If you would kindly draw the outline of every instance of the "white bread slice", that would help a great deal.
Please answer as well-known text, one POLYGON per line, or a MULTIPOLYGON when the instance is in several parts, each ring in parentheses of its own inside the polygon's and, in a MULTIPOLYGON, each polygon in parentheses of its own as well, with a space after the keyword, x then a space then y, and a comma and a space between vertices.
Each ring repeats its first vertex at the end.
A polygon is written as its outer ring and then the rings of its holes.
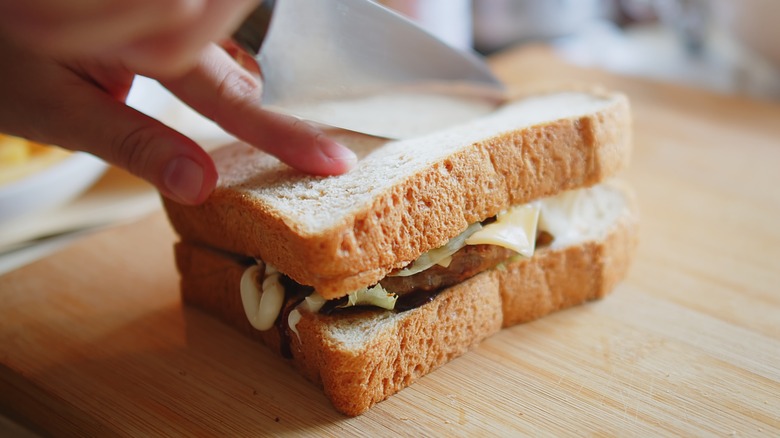
POLYGON ((273 329, 261 332, 251 327, 244 312, 239 291, 240 278, 246 267, 236 257, 189 243, 178 243, 176 247, 177 266, 180 272, 183 301, 217 317, 249 336, 264 343, 276 352, 280 352, 280 327, 291 341, 292 363, 307 378, 321 386, 337 410, 347 415, 359 415, 376 403, 399 391, 429 372, 460 355, 501 328, 533 320, 549 313, 605 296, 625 276, 636 249, 638 221, 632 194, 623 186, 605 185, 595 188, 600 206, 587 218, 593 225, 580 241, 570 241, 564 246, 554 244, 538 250, 531 258, 518 258, 507 262, 501 267, 481 273, 440 293, 432 302, 405 312, 397 313, 379 310, 328 316, 303 311, 296 335, 284 321, 273 329))
POLYGON ((623 94, 564 92, 532 97, 510 103, 493 114, 463 125, 410 140, 389 142, 366 136, 332 133, 362 157, 356 168, 346 175, 325 178, 304 175, 285 166, 272 157, 241 143, 217 151, 214 156, 221 176, 216 190, 202 206, 188 207, 165 201, 170 221, 183 240, 265 260, 301 284, 313 286, 324 298, 335 298, 376 282, 392 270, 403 266, 427 250, 440 246, 472 223, 481 221, 510 206, 569 189, 593 185, 615 174, 627 166, 631 149, 629 105, 623 94))

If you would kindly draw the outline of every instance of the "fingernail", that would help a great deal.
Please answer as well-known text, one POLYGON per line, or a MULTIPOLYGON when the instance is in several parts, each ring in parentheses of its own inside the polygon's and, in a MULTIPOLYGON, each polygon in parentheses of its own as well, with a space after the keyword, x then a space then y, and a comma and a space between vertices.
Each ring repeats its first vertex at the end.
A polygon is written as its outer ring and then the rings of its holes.
POLYGON ((332 160, 342 162, 351 168, 357 161, 357 156, 352 150, 328 138, 321 138, 319 142, 322 151, 325 156, 332 160))
POLYGON ((204 175, 203 168, 199 164, 187 157, 177 157, 170 162, 165 169, 164 176, 164 184, 169 193, 178 198, 182 202, 192 204, 197 202, 202 190, 204 175))

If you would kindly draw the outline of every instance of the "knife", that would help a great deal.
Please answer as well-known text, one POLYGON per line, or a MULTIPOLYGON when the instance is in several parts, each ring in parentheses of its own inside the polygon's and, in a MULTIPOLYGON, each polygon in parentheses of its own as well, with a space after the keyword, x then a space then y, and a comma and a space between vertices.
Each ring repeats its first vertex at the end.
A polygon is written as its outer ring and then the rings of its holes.
POLYGON ((400 133, 397 128, 413 113, 424 114, 432 117, 437 128, 483 114, 503 99, 504 88, 477 53, 454 49, 404 17, 370 0, 264 0, 234 33, 233 40, 255 60, 263 80, 262 104, 267 108, 323 124, 390 138, 419 135, 419 129, 400 133))

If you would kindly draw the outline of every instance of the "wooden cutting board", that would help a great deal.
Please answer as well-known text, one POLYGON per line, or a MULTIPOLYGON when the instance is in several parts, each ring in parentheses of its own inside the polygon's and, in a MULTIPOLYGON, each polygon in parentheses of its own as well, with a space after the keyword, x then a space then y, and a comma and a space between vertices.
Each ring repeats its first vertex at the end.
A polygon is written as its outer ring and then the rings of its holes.
POLYGON ((491 60, 500 77, 519 87, 537 87, 544 83, 597 82, 628 93, 633 103, 636 134, 633 166, 625 175, 638 191, 642 216, 641 247, 629 278, 607 299, 504 331, 360 417, 347 419, 334 411, 322 393, 269 352, 212 319, 179 303, 171 246, 175 238, 161 212, 131 225, 96 234, 49 258, 0 278, 0 404, 6 413, 42 431, 58 435, 246 435, 279 434, 331 436, 422 435, 650 435, 777 436, 780 432, 780 106, 567 67, 545 49, 527 49, 507 53, 491 60))

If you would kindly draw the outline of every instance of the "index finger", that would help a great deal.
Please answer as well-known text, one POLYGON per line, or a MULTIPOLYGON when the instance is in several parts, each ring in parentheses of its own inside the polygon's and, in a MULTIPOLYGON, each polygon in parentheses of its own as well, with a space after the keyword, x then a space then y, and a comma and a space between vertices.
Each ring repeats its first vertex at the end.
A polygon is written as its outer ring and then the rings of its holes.
POLYGON ((273 155, 289 165, 305 172, 320 175, 333 175, 347 172, 358 160, 352 151, 330 139, 319 129, 297 118, 264 110, 261 106, 261 83, 240 66, 220 48, 211 44, 202 54, 194 69, 175 79, 160 82, 183 101, 205 116, 211 119, 236 137, 273 155))

